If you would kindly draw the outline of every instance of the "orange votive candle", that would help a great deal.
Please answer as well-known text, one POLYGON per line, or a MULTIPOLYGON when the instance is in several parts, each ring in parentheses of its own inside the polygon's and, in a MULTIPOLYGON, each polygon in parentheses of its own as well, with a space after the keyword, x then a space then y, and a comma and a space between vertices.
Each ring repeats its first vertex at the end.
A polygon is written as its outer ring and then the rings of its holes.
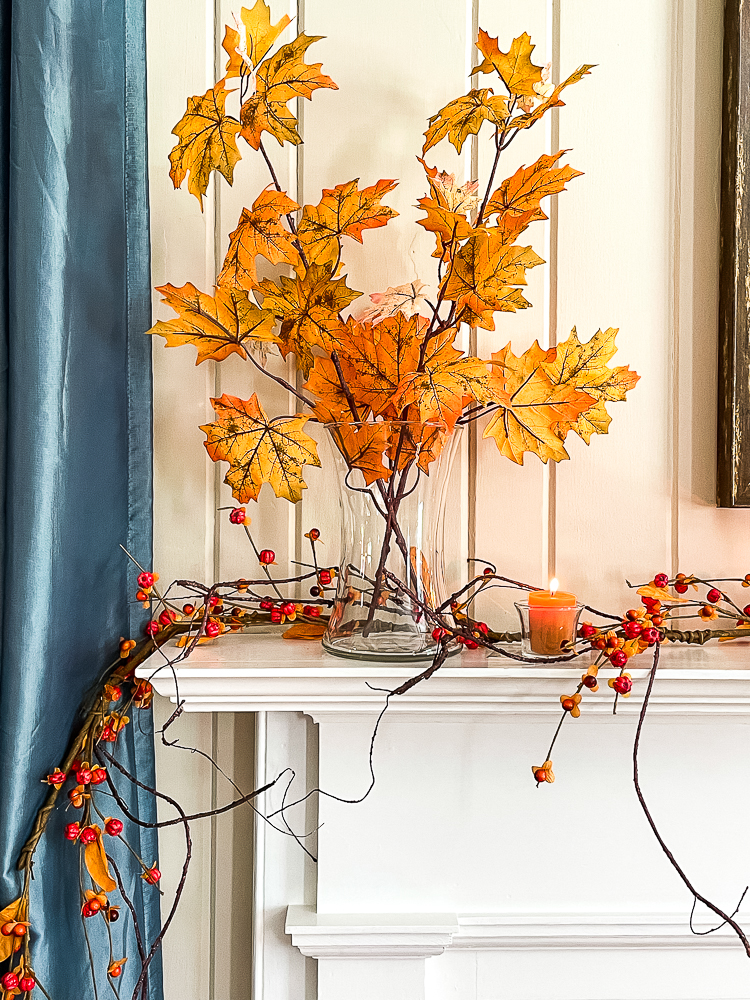
POLYGON ((532 652, 544 655, 563 654, 563 643, 573 641, 577 611, 577 600, 575 595, 557 590, 557 580, 552 580, 549 591, 532 591, 528 594, 530 643, 532 652))

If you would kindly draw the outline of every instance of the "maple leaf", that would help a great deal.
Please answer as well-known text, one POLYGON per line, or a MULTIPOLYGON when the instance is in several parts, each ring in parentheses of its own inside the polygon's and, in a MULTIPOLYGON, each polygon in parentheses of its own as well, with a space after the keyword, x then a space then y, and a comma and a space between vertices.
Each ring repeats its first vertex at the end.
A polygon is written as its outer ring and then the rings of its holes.
POLYGON ((333 440, 350 469, 357 469, 362 473, 366 486, 370 486, 373 482, 390 478, 392 472, 382 461, 388 447, 390 426, 387 422, 361 424, 341 423, 331 428, 333 440))
POLYGON ((217 420, 201 427, 207 437, 205 446, 212 461, 227 461, 230 466, 224 481, 231 487, 233 495, 240 503, 256 500, 263 483, 269 483, 278 497, 283 497, 294 503, 302 499, 302 492, 306 487, 301 473, 304 465, 320 466, 316 443, 303 429, 309 417, 302 415, 277 417, 269 420, 254 393, 248 401, 224 394, 219 398, 211 400, 217 420))
POLYGON ((569 150, 563 150, 551 155, 543 154, 532 166, 519 168, 513 176, 503 181, 499 188, 493 193, 485 208, 484 215, 488 217, 494 214, 499 215, 498 222, 504 220, 506 216, 523 216, 525 225, 533 221, 546 220, 547 216, 540 207, 541 198, 560 193, 568 182, 583 173, 567 165, 555 168, 554 164, 569 150))
POLYGON ((366 229, 383 227, 399 213, 381 203, 381 198, 394 189, 397 181, 380 179, 372 186, 358 190, 358 178, 330 189, 324 189, 318 206, 305 205, 296 234, 308 263, 333 263, 338 260, 340 252, 340 237, 349 236, 362 244, 362 233, 366 229))
POLYGON ((494 330, 493 311, 513 311, 530 305, 513 286, 526 285, 525 270, 545 262, 530 248, 507 244, 502 233, 487 229, 478 229, 452 259, 451 267, 444 280, 443 293, 445 298, 456 302, 457 315, 461 321, 474 323, 486 329, 494 330))
POLYGON ((289 15, 284 15, 276 25, 272 25, 270 11, 264 0, 258 0, 252 9, 242 7, 239 20, 235 17, 237 29, 239 55, 249 66, 257 66, 268 52, 277 38, 291 22, 289 15))
POLYGON ((245 60, 246 53, 246 49, 242 49, 243 44, 240 31, 225 24, 225 35, 222 43, 222 47, 228 55, 228 58, 225 69, 225 79, 240 77, 242 66, 247 64, 245 60))
POLYGON ((312 347, 317 346, 329 352, 333 349, 335 336, 342 328, 339 312, 362 294, 358 291, 352 290, 346 284, 346 275, 335 281, 332 277, 331 268, 312 263, 302 276, 298 275, 294 278, 280 277, 280 285, 267 278, 257 286, 263 296, 263 309, 271 312, 281 320, 280 338, 280 350, 283 358, 293 351, 305 376, 310 372, 314 359, 312 347))
POLYGON ((417 157, 426 172, 430 188, 431 196, 440 206, 454 212, 459 212, 467 214, 478 207, 478 180, 470 181, 458 186, 454 173, 438 172, 437 167, 429 167, 422 157, 417 157))
POLYGON ((286 631, 282 633, 282 639, 309 641, 322 639, 327 627, 327 621, 318 621, 314 622, 299 622, 289 627, 286 631))
POLYGON ((308 394, 317 396, 318 400, 314 408, 314 414, 322 423, 334 423, 358 420, 367 420, 370 415, 370 407, 356 408, 356 414, 352 410, 348 398, 342 387, 334 362, 326 358, 316 357, 304 387, 308 394))
POLYGON ((499 48, 497 38, 491 38, 488 33, 480 29, 476 45, 485 58, 482 63, 473 70, 471 75, 481 72, 486 73, 496 71, 512 96, 536 96, 534 86, 542 83, 542 67, 532 63, 530 58, 535 46, 531 44, 530 36, 526 33, 514 39, 508 52, 504 54, 499 48))
POLYGON ((466 95, 453 100, 436 114, 430 117, 422 152, 424 153, 447 136, 459 153, 469 135, 478 134, 484 121, 490 121, 498 128, 502 128, 508 116, 507 99, 503 96, 494 96, 492 89, 472 90, 466 95))
POLYGON ((441 205, 434 199, 425 197, 418 200, 419 207, 427 213, 426 219, 418 219, 417 223, 437 235, 437 248, 432 255, 443 259, 457 241, 463 241, 470 237, 474 231, 465 214, 449 210, 441 205))
POLYGON ((587 64, 580 67, 564 81, 556 86, 549 96, 544 99, 531 111, 512 119, 508 124, 508 128, 523 129, 530 127, 537 121, 542 118, 545 113, 552 108, 565 106, 560 97, 561 92, 567 87, 579 81, 596 66, 587 64))
POLYGON ((226 114, 224 109, 227 93, 224 78, 202 96, 188 98, 186 113, 171 131, 179 140, 169 155, 171 164, 170 175, 175 189, 179 188, 189 171, 188 190, 197 197, 203 211, 203 201, 212 171, 217 170, 232 184, 234 166, 241 157, 236 142, 236 136, 241 126, 235 118, 226 114))
POLYGON ((321 64, 305 64, 304 55, 308 47, 324 36, 307 36, 302 32, 291 42, 280 47, 278 51, 259 65, 256 74, 256 92, 241 106, 242 137, 256 150, 260 148, 262 133, 266 131, 273 135, 282 146, 285 141, 296 145, 302 141, 297 131, 297 118, 286 106, 287 102, 298 97, 310 98, 315 90, 321 88, 338 89, 336 84, 327 76, 320 72, 321 64))
POLYGON ((516 358, 509 345, 492 355, 493 372, 483 401, 491 400, 500 406, 484 430, 483 438, 494 438, 500 453, 518 464, 523 464, 523 454, 528 451, 535 453, 545 463, 550 459, 557 462, 569 458, 556 427, 565 420, 573 421, 594 403, 592 397, 567 383, 555 384, 545 370, 545 364, 554 362, 555 348, 544 351, 536 342, 522 355, 516 358))
POLYGON ((555 385, 569 385, 586 393, 595 401, 595 405, 574 420, 560 421, 557 432, 564 436, 570 429, 580 435, 588 445, 593 433, 606 433, 611 419, 605 408, 606 401, 624 401, 629 390, 633 388, 639 379, 638 374, 625 366, 610 369, 607 365, 617 351, 615 343, 617 329, 610 328, 603 332, 599 330, 587 343, 581 345, 574 327, 568 339, 557 346, 554 359, 544 364, 543 369, 555 385))
POLYGON ((368 307, 359 317, 360 322, 368 321, 374 323, 378 322, 387 317, 401 313, 408 318, 418 313, 419 307, 425 300, 422 290, 426 287, 422 281, 418 280, 393 287, 389 287, 384 293, 371 293, 370 298, 373 303, 373 307, 368 307))
POLYGON ((230 235, 229 248, 217 280, 219 285, 227 285, 239 288, 254 288, 257 278, 255 258, 259 254, 273 264, 290 264, 296 267, 300 262, 299 254, 293 242, 294 236, 280 224, 280 217, 300 208, 286 193, 267 189, 262 192, 254 202, 251 210, 244 208, 237 227, 230 235))
POLYGON ((403 378, 418 367, 421 344, 430 322, 417 314, 409 318, 399 313, 376 324, 359 322, 350 317, 339 342, 337 353, 344 377, 358 407, 371 408, 374 414, 397 418, 403 406, 396 406, 392 400, 403 378))
POLYGON ((466 397, 484 399, 489 378, 487 362, 474 357, 466 357, 451 345, 457 332, 454 327, 443 332, 430 343, 424 360, 423 371, 413 371, 402 377, 391 405, 398 411, 405 406, 413 404, 418 407, 420 419, 424 421, 441 420, 448 430, 452 430, 456 420, 461 414, 466 397))
POLYGON ((248 299, 246 292, 236 288, 218 287, 213 297, 199 291, 191 282, 179 288, 169 284, 156 288, 165 296, 163 301, 179 313, 179 319, 167 322, 159 321, 147 332, 165 337, 167 348, 192 343, 197 349, 196 365, 207 360, 221 361, 235 353, 246 359, 248 346, 261 343, 275 343, 277 339, 273 332, 275 322, 274 313, 259 308, 248 299))

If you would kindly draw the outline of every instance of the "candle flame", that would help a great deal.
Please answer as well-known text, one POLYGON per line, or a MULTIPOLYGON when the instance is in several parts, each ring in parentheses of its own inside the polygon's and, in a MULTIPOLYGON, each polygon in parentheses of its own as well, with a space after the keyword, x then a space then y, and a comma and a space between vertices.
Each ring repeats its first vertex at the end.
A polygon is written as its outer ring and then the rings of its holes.
POLYGON ((559 582, 557 578, 553 578, 550 582, 549 586, 550 596, 554 596, 559 587, 559 582))

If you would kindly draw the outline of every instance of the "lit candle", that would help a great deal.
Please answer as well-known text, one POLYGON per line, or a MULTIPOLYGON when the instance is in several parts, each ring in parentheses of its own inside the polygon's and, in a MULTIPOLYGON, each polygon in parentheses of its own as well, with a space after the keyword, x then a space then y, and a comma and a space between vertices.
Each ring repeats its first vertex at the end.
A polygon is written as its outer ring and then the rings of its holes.
POLYGON ((554 578, 550 583, 550 591, 532 591, 528 594, 530 643, 532 652, 543 655, 563 654, 563 642, 572 642, 575 637, 575 629, 579 611, 575 594, 558 591, 558 581, 554 578))

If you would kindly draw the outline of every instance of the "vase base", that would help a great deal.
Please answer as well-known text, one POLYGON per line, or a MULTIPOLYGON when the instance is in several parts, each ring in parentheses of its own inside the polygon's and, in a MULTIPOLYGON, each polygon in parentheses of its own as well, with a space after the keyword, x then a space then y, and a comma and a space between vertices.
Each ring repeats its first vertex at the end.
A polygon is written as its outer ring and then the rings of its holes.
MULTIPOLYGON (((321 643, 326 652, 343 658, 360 660, 384 662, 404 662, 433 660, 438 648, 437 644, 425 645, 414 640, 410 642, 409 637, 379 633, 372 635, 368 640, 358 635, 355 640, 351 637, 344 637, 331 641, 324 638, 321 643)), ((455 649, 449 649, 449 656, 461 652, 457 645, 455 649)))

